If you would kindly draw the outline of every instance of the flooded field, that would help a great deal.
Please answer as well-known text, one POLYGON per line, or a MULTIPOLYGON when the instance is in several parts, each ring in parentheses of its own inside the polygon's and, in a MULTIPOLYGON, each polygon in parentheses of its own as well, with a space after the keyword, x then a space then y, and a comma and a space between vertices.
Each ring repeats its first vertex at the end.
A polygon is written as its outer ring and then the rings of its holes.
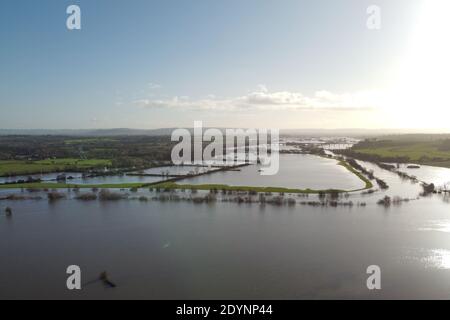
POLYGON ((163 177, 145 176, 137 176, 121 175, 119 176, 102 176, 83 179, 83 178, 79 177, 71 180, 67 180, 67 183, 74 184, 81 184, 79 185, 86 184, 113 184, 136 183, 151 183, 155 182, 162 181, 167 178, 163 177))
POLYGON ((203 173, 208 171, 212 168, 197 166, 185 165, 183 166, 169 166, 152 168, 139 171, 139 173, 149 174, 166 175, 183 175, 194 174, 203 173))
POLYGON ((284 154, 280 154, 280 170, 276 175, 270 176, 264 176, 259 173, 261 166, 256 165, 252 165, 240 168, 239 171, 227 171, 180 180, 180 183, 195 184, 223 184, 243 186, 274 187, 280 187, 304 189, 308 188, 313 189, 328 189, 332 188, 336 189, 349 190, 364 188, 364 182, 357 177, 342 166, 338 165, 336 160, 323 158, 311 155, 304 155, 296 154, 292 155, 284 154))
MULTIPOLYGON (((0 177, 0 183, 12 183, 21 180, 27 181, 29 178, 36 179, 34 180, 39 179, 43 181, 55 181, 56 179, 61 173, 45 173, 41 174, 37 174, 23 175, 7 177, 0 177)), ((66 172, 64 173, 68 176, 78 177, 81 178, 82 173, 78 172, 66 172)))
POLYGON ((424 165, 420 165, 420 168, 408 168, 407 165, 400 165, 399 170, 406 173, 410 175, 416 176, 420 181, 424 181, 428 183, 433 183, 437 186, 449 185, 447 186, 450 187, 450 168, 446 168, 436 167, 424 165))
POLYGON ((0 178, 0 183, 9 183, 21 180, 28 181, 26 180, 30 177, 34 179, 40 179, 44 182, 51 183, 55 183, 60 182, 72 184, 81 184, 79 185, 87 184, 91 185, 98 184, 111 184, 134 183, 151 183, 165 180, 165 177, 143 176, 130 176, 126 175, 102 176, 83 178, 81 173, 64 172, 64 173, 35 174, 25 176, 3 177, 0 178), (66 177, 72 177, 64 181, 57 181, 57 177, 62 174, 66 174, 66 177))

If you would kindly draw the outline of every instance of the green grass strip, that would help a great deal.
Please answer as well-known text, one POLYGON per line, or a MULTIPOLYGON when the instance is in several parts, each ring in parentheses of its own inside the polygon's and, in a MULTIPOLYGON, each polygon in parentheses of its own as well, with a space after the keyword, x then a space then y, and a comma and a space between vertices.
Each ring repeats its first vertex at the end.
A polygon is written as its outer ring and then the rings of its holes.
POLYGON ((359 172, 354 168, 347 162, 343 160, 340 160, 338 164, 344 167, 359 178, 365 183, 365 187, 361 189, 355 190, 352 191, 359 191, 367 189, 371 189, 373 186, 372 182, 369 179, 359 172))
POLYGON ((204 190, 213 190, 213 189, 221 191, 221 190, 232 191, 247 191, 264 192, 281 193, 279 192, 288 193, 301 193, 316 194, 322 192, 326 193, 337 192, 346 192, 345 190, 333 189, 322 190, 306 189, 295 189, 280 187, 267 187, 245 186, 232 186, 224 184, 178 184, 174 182, 163 182, 158 184, 153 185, 152 188, 170 189, 175 190, 173 189, 204 190))

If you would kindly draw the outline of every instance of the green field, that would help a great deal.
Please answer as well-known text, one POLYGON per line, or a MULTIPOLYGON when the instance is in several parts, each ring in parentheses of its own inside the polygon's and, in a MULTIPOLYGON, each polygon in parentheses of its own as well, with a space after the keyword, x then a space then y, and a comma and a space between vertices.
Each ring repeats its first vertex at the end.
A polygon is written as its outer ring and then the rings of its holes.
POLYGON ((38 173, 45 173, 69 170, 84 170, 94 168, 102 168, 111 166, 111 160, 97 159, 87 160, 73 159, 68 158, 64 159, 52 159, 36 161, 4 160, 0 161, 0 176, 33 174, 38 173))
POLYGON ((425 144, 414 144, 416 145, 406 146, 384 147, 369 149, 355 149, 355 151, 362 153, 379 155, 382 157, 406 157, 413 161, 420 161, 423 159, 427 159, 440 158, 450 160, 450 151, 440 151, 435 147, 431 145, 425 144))
POLYGON ((358 144, 351 149, 351 151, 355 157, 370 160, 389 162, 416 163, 435 166, 450 167, 450 140, 431 140, 427 141, 419 140, 411 140, 405 139, 399 139, 376 141, 365 141, 358 144))
POLYGON ((90 138, 74 139, 70 139, 64 140, 64 143, 68 145, 83 144, 94 144, 99 143, 114 142, 118 140, 108 138, 104 138, 100 137, 98 138, 90 138))

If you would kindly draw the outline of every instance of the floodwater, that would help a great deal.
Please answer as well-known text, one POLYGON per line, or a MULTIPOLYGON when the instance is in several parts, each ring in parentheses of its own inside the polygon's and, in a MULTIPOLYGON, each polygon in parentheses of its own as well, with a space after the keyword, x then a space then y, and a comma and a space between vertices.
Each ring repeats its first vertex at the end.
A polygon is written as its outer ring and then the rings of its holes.
MULTIPOLYGON (((62 200, 50 203, 46 200, 34 201, 0 201, 0 210, 9 205, 14 211, 11 219, 0 214, 0 299, 26 298, 103 299, 269 299, 403 298, 450 298, 450 200, 442 195, 434 195, 387 208, 376 204, 377 200, 387 195, 415 199, 421 190, 420 186, 374 166, 375 175, 385 180, 391 188, 368 195, 353 192, 347 200, 367 202, 367 207, 314 207, 297 204, 293 207, 222 202, 195 204, 191 202, 172 202, 124 200, 113 202, 62 200), (70 265, 81 266, 83 288, 80 292, 66 290, 66 268, 70 265), (368 290, 366 285, 368 265, 378 265, 381 269, 381 290, 368 290), (95 279, 105 269, 117 288, 106 288, 95 279)), ((137 195, 154 195, 147 190, 141 190, 137 195)), ((305 200, 297 195, 284 195, 300 201, 305 200)), ((317 196, 311 194, 308 200, 318 200, 317 196)), ((2 189, 1 194, 12 193, 2 189)), ((361 162, 365 167, 371 164, 361 162)))
POLYGON ((313 189, 333 189, 352 190, 364 188, 364 182, 345 168, 339 165, 336 160, 324 158, 312 155, 300 154, 280 154, 280 160, 279 171, 277 174, 270 176, 261 175, 258 171, 263 168, 259 165, 252 165, 239 168, 241 171, 223 171, 211 174, 181 180, 180 183, 193 184, 222 184, 242 186, 275 187, 280 187, 304 189, 308 188, 313 189))
POLYGON ((145 174, 159 174, 180 175, 184 175, 202 173, 206 172, 210 170, 208 167, 186 165, 184 166, 173 166, 157 167, 148 169, 141 171, 145 174))
MULTIPOLYGON (((41 179, 42 181, 57 182, 55 181, 57 177, 57 176, 61 174, 62 173, 43 173, 41 174, 37 174, 23 175, 7 177, 0 177, 0 183, 6 183, 15 182, 19 180, 23 180, 25 181, 30 177, 34 179, 41 179)), ((82 174, 78 172, 65 172, 66 175, 69 176, 77 177, 81 177, 82 174)))
POLYGON ((13 182, 20 180, 27 180, 30 176, 34 179, 40 179, 44 182, 49 183, 53 183, 64 182, 70 184, 81 184, 79 185, 88 184, 111 184, 134 183, 151 183, 161 181, 166 179, 165 177, 143 176, 129 176, 125 175, 105 176, 100 176, 87 178, 83 178, 81 173, 64 172, 68 178, 70 176, 74 179, 68 179, 65 181, 56 181, 57 176, 64 173, 62 173, 35 174, 26 176, 0 177, 0 183, 13 182))
POLYGON ((78 177, 71 180, 67 180, 66 183, 73 184, 80 184, 78 185, 87 184, 92 184, 90 185, 99 184, 113 184, 136 183, 152 183, 164 180, 164 177, 146 176, 134 176, 123 175, 119 176, 101 176, 83 179, 84 178, 78 177))
POLYGON ((407 174, 416 176, 418 180, 430 183, 434 183, 437 187, 441 187, 445 185, 450 186, 450 168, 446 168, 436 167, 424 165, 420 165, 420 168, 407 168, 407 165, 402 164, 398 170, 407 173, 407 174))

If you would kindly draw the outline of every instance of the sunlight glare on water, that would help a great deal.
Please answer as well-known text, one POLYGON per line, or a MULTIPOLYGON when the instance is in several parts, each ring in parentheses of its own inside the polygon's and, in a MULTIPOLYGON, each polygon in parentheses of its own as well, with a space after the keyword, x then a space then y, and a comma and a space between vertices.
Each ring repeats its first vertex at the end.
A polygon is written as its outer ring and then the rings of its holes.
POLYGON ((430 250, 429 255, 426 259, 426 262, 429 267, 432 267, 440 269, 450 269, 450 250, 438 249, 434 249, 436 250, 430 250))
POLYGON ((428 226, 418 229, 421 231, 435 231, 439 232, 450 233, 450 220, 440 220, 438 221, 432 221, 428 226))

